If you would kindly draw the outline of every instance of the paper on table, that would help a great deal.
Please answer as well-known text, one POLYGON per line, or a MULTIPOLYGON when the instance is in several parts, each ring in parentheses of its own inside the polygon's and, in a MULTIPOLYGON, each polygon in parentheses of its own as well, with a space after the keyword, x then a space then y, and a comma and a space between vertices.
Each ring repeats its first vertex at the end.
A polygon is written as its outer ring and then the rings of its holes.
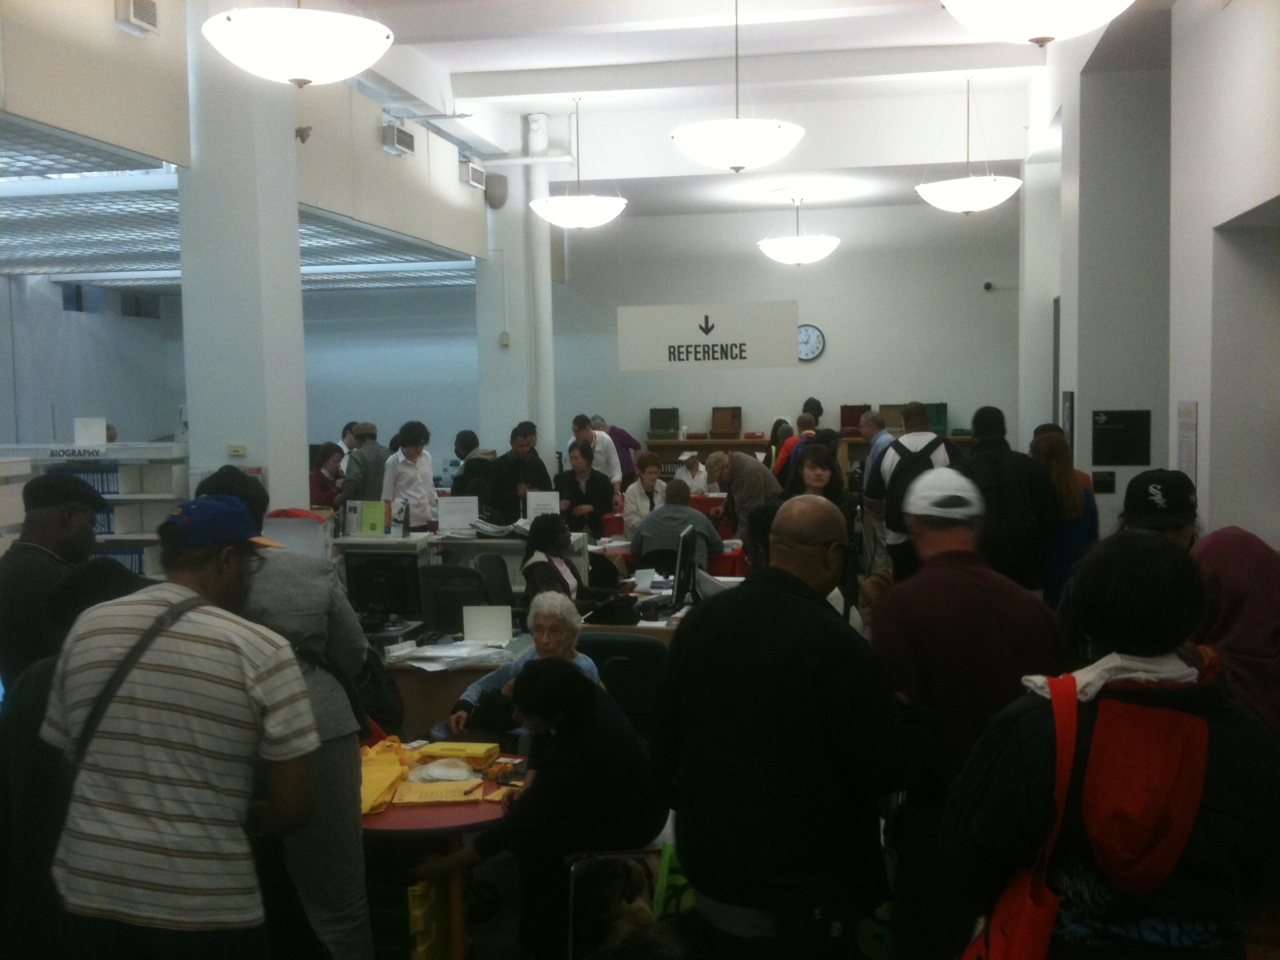
POLYGON ((511 786, 502 786, 485 795, 483 799, 490 802, 500 802, 505 795, 511 792, 515 788, 511 786))
POLYGON ((512 621, 511 608, 507 606, 464 606, 463 611, 463 633, 468 643, 476 643, 486 646, 504 646, 512 640, 512 621))
POLYGON ((458 802, 480 802, 483 788, 476 789, 484 782, 479 780, 420 783, 407 781, 401 783, 397 788, 393 802, 395 806, 458 802))
POLYGON ((410 661, 423 659, 434 660, 460 659, 475 656, 490 649, 483 643, 460 642, 443 644, 420 646, 409 652, 406 659, 410 661))
POLYGON ((450 497, 439 498, 438 528, 440 532, 453 531, 466 531, 472 534, 471 521, 479 519, 479 502, 477 497, 450 497))

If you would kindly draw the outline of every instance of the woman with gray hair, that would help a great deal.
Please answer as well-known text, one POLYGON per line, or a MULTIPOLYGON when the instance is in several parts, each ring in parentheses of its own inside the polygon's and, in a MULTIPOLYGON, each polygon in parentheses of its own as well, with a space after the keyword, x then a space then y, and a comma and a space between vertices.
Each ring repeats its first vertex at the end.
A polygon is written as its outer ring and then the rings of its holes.
POLYGON ((577 667, 594 683, 599 683, 598 669, 590 658, 576 650, 576 644, 583 622, 574 601, 564 594, 550 591, 537 594, 530 605, 527 626, 533 637, 533 645, 517 659, 494 670, 469 686, 454 706, 448 721, 450 733, 457 737, 472 728, 472 715, 481 710, 474 726, 506 733, 516 726, 512 716, 511 690, 515 679, 528 663, 541 659, 557 658, 565 660, 577 667))

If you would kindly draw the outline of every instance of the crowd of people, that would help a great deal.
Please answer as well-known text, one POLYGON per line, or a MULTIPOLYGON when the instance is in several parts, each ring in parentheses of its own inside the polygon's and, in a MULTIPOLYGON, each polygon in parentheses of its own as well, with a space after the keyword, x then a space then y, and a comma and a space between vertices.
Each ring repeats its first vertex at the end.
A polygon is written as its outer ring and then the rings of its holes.
MULTIPOLYGON (((1201 537, 1194 484, 1178 470, 1148 469, 1128 483, 1119 529, 1100 539, 1097 502, 1059 427, 1037 427, 1028 455, 1012 450, 999 409, 976 410, 969 450, 931 429, 925 405, 907 403, 897 435, 874 410, 861 417, 867 460, 846 474, 814 401, 762 459, 738 452, 682 455, 680 471, 664 484, 659 460, 601 418, 575 417, 566 470, 552 475, 538 455, 536 426, 518 423, 502 456, 460 432, 455 492, 477 497, 501 521, 517 520, 530 491, 555 492, 562 511, 533 518, 521 567, 532 647, 464 691, 435 735, 530 747, 526 785, 504 799, 505 817, 451 853, 416 862, 412 875, 438 878, 509 850, 521 871, 521 946, 537 960, 562 957, 569 937, 567 853, 645 845, 674 811, 676 850, 697 907, 682 918, 643 925, 599 957, 879 957, 866 929, 886 929, 899 960, 949 960, 977 936, 1002 935, 1009 890, 1035 871, 1059 900, 1046 958, 1239 960, 1244 954, 1252 901, 1268 891, 1280 853, 1280 553, 1236 526, 1201 537), (616 605, 628 588, 595 584, 569 558, 571 531, 600 532, 606 514, 621 513, 636 557, 658 561, 694 526, 700 566, 722 548, 721 522, 742 538, 750 573, 740 585, 694 604, 673 635, 646 738, 635 731, 577 645, 584 618, 616 605), (689 503, 714 483, 725 496, 709 516, 689 503)), ((373 957, 361 824, 359 742, 370 722, 350 688, 375 659, 330 563, 285 550, 261 536, 268 495, 258 480, 229 465, 213 474, 159 527, 164 581, 147 581, 91 554, 100 495, 73 474, 49 472, 25 484, 23 533, 0 559, 0 808, 4 879, 2 955, 28 957, 373 957), (296 902, 304 928, 272 923, 281 896, 296 902)), ((426 424, 410 420, 384 448, 372 423, 352 423, 317 455, 312 494, 389 500, 413 528, 429 527, 436 507, 426 424)))

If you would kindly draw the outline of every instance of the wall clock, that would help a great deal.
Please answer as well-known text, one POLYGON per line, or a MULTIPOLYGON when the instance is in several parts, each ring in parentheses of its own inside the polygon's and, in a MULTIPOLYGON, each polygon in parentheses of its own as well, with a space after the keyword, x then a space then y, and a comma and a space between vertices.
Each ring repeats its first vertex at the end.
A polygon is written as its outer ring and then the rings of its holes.
POLYGON ((798 328, 798 358, 802 361, 811 361, 817 359, 823 352, 825 348, 825 336, 819 328, 810 324, 801 324, 798 328))

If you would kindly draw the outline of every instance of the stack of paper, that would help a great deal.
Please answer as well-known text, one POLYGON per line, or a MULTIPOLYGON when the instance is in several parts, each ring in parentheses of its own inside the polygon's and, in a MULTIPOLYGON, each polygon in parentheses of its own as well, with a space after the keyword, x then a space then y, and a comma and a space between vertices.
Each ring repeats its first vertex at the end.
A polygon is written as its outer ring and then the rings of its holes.
POLYGON ((433 782, 426 783, 401 782, 396 789, 393 802, 395 806, 429 804, 433 803, 480 802, 483 793, 482 780, 433 782))

